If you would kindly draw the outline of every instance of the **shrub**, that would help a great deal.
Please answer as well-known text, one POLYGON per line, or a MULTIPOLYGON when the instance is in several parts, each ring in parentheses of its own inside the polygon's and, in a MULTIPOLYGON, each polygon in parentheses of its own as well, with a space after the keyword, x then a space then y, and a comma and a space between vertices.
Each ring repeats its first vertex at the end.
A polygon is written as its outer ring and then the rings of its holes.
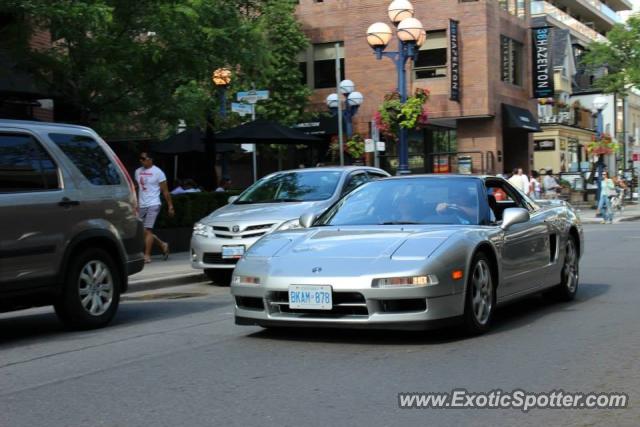
POLYGON ((228 191, 226 192, 205 192, 181 194, 172 196, 175 213, 173 218, 169 217, 166 204, 163 202, 162 209, 156 224, 156 228, 174 228, 193 227, 194 223, 208 215, 215 210, 227 204, 229 197, 241 193, 238 191, 228 191))

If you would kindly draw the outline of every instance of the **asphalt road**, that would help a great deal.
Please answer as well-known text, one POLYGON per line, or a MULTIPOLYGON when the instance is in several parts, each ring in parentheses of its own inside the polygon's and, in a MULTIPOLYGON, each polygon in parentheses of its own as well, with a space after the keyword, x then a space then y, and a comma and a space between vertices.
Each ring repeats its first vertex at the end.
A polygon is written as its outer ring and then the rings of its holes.
POLYGON ((551 303, 535 296, 500 310, 492 333, 470 339, 456 331, 414 333, 299 330, 274 333, 257 328, 233 326, 231 302, 227 289, 202 285, 153 291, 145 296, 129 296, 112 327, 96 332, 64 332, 49 309, 40 309, 0 316, 0 426, 240 426, 445 425, 602 425, 637 426, 640 421, 640 222, 586 227, 587 252, 581 263, 581 281, 577 300, 568 304, 551 303), (398 392, 446 392, 456 388, 479 391, 524 389, 530 391, 628 392, 630 400, 629 408, 616 410, 564 409, 503 410, 493 409, 398 409, 398 392))

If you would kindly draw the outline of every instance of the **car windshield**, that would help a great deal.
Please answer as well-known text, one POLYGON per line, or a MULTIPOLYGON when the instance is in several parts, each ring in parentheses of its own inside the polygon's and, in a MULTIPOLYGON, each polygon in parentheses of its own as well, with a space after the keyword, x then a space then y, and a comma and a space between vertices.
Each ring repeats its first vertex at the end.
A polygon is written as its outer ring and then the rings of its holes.
POLYGON ((406 224, 479 224, 479 199, 478 180, 471 178, 409 178, 407 179, 395 179, 372 182, 363 186, 344 198, 318 219, 316 225, 383 225, 406 224))
POLYGON ((341 172, 337 171, 309 171, 305 172, 288 172, 271 175, 261 179, 254 184, 241 194, 235 202, 237 204, 266 203, 293 202, 316 201, 329 199, 334 193, 341 176, 341 172))

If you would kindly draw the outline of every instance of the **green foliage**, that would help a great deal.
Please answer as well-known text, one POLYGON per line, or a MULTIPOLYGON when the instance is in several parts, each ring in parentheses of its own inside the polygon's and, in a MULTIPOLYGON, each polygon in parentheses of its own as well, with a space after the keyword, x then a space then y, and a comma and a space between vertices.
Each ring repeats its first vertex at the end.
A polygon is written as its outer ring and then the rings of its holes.
POLYGON ((425 104, 429 97, 429 93, 427 89, 418 88, 413 96, 408 97, 404 104, 401 101, 400 94, 396 91, 386 95, 382 104, 379 108, 375 116, 376 124, 381 132, 394 140, 398 138, 400 128, 409 129, 418 129, 426 125, 428 121, 428 117, 425 104))
POLYGON ((239 194, 239 191, 229 191, 225 192, 207 192, 180 194, 172 197, 175 212, 175 216, 172 218, 168 216, 166 205, 163 199, 163 206, 156 225, 157 228, 175 228, 192 227, 198 221, 211 213, 217 209, 228 204, 228 197, 239 194))
POLYGON ((616 24, 607 34, 608 42, 592 42, 589 46, 588 50, 583 57, 582 62, 590 70, 599 70, 603 65, 609 70, 606 74, 596 80, 595 85, 606 93, 626 94, 629 87, 640 87, 640 15, 632 15, 625 24, 616 24))
MULTIPOLYGON (((208 108, 215 107, 217 97, 210 77, 213 70, 223 66, 229 66, 239 78, 261 84, 280 74, 274 72, 291 66, 298 51, 306 42, 299 28, 293 25, 292 2, 285 0, 34 0, 6 0, 0 3, 0 12, 21 18, 0 33, 4 48, 10 49, 12 57, 48 85, 50 92, 69 103, 76 112, 77 122, 91 125, 107 136, 119 137, 132 134, 160 137, 183 119, 190 125, 203 126, 208 108), (31 33, 39 28, 50 30, 54 42, 52 48, 37 50, 29 48, 28 41, 31 33)), ((304 107, 303 92, 296 90, 293 95, 287 94, 292 84, 286 77, 296 74, 289 71, 273 81, 274 110, 269 112, 290 122, 304 107), (295 113, 286 113, 282 105, 287 105, 295 113)))

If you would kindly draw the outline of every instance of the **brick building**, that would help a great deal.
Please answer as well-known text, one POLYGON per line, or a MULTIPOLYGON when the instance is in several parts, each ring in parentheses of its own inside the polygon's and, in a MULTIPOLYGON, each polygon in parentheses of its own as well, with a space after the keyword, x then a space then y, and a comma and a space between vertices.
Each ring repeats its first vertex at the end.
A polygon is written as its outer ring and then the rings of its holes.
MULTIPOLYGON (((457 159, 461 156, 472 157, 474 172, 500 172, 516 167, 530 168, 532 164, 532 132, 539 129, 536 118, 536 102, 532 98, 529 0, 413 0, 416 18, 422 22, 427 32, 427 42, 422 46, 417 62, 408 64, 409 89, 411 93, 418 87, 428 89, 432 94, 427 104, 431 123, 427 129, 409 133, 410 168, 415 172, 432 172, 436 163, 440 171, 457 171, 457 159), (459 21, 460 102, 450 100, 451 48, 448 30, 450 19, 459 21)), ((334 43, 341 43, 345 78, 353 80, 365 100, 354 120, 355 131, 368 136, 373 115, 387 93, 396 88, 396 74, 393 63, 388 59, 377 60, 366 41, 366 30, 372 23, 380 21, 390 24, 387 15, 388 0, 300 0, 296 14, 313 45, 301 57, 301 69, 309 85, 314 89, 313 102, 315 110, 326 110, 324 103, 326 96, 335 91, 334 43)), ((397 163, 394 144, 388 144, 386 167, 392 170, 397 163)), ((395 36, 387 49, 395 49, 395 36)))

